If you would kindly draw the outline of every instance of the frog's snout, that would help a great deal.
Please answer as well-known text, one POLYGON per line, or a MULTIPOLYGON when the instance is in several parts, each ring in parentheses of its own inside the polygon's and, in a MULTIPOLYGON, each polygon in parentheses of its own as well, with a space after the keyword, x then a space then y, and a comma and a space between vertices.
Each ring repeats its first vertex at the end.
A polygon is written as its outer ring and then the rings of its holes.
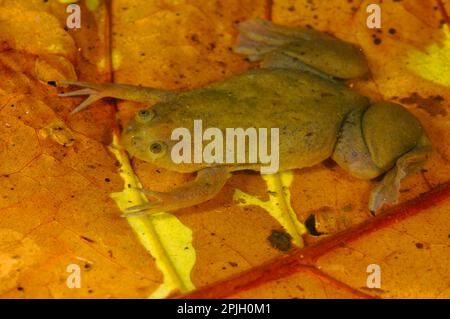
POLYGON ((142 144, 142 138, 137 136, 131 136, 130 141, 130 145, 134 147, 136 147, 142 144))
POLYGON ((139 147, 142 143, 142 138, 138 135, 139 130, 135 123, 132 121, 126 125, 122 132, 121 139, 121 143, 124 147, 130 154, 134 153, 134 150, 138 149, 139 147))
POLYGON ((136 126, 133 122, 129 122, 125 127, 122 134, 124 135, 127 134, 131 134, 136 131, 136 126))

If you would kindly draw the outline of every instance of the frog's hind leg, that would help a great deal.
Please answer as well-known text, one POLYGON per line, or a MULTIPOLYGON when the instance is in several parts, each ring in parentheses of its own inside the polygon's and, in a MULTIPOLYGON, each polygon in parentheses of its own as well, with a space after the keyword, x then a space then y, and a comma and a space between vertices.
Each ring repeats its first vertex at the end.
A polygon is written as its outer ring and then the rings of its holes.
POLYGON ((71 112, 73 114, 78 112, 97 101, 103 98, 108 97, 139 102, 154 102, 167 100, 175 96, 175 93, 158 89, 132 85, 108 83, 100 84, 65 80, 57 81, 56 86, 64 86, 71 85, 81 87, 82 89, 66 93, 58 94, 62 97, 68 97, 89 95, 87 99, 86 99, 71 112))
POLYGON ((289 42, 287 38, 284 37, 280 38, 266 29, 264 20, 256 19, 258 20, 251 20, 239 23, 237 27, 240 32, 236 44, 233 48, 233 51, 240 54, 247 55, 249 60, 254 61, 258 61, 263 59, 264 55, 275 50, 280 46, 289 42))
MULTIPOLYGON (((335 38, 325 33, 319 32, 309 28, 296 28, 277 25, 265 20, 259 19, 242 22, 237 26, 240 32, 237 43, 233 50, 237 53, 247 55, 250 60, 255 61, 260 61, 266 59, 267 55, 274 52, 278 52, 298 60, 297 64, 291 67, 306 71, 315 70, 315 73, 326 74, 336 78, 347 79, 364 76, 368 71, 367 61, 361 50, 353 45, 335 38)), ((272 62, 277 62, 271 67, 277 67, 278 62, 272 58, 272 62)), ((265 62, 264 67, 270 67, 271 63, 265 62)))
MULTIPOLYGON (((396 162, 395 166, 388 171, 383 178, 372 191, 370 195, 368 207, 371 212, 375 214, 384 204, 396 204, 398 201, 398 197, 402 180, 422 167, 429 155, 431 150, 431 144, 426 135, 423 135, 416 147, 399 158, 396 162)), ((365 150, 352 148, 341 152, 338 148, 333 155, 333 159, 342 167, 347 170, 352 175, 364 179, 372 179, 383 174, 385 170, 378 167, 371 161, 370 154, 365 150)))
POLYGON ((398 159, 394 168, 393 168, 385 175, 383 179, 373 190, 370 196, 369 203, 369 208, 371 212, 375 212, 385 204, 396 204, 398 201, 398 196, 400 188, 400 183, 402 179, 420 169, 428 158, 432 148, 431 143, 426 135, 423 135, 415 148, 398 159))
POLYGON ((425 132, 416 118, 400 105, 391 103, 376 103, 368 107, 363 105, 348 114, 342 125, 332 158, 351 175, 361 179, 373 179, 385 173, 383 180, 372 190, 369 200, 369 208, 371 212, 375 212, 385 204, 397 204, 401 180, 414 172, 424 164, 432 149, 431 144, 425 132))
POLYGON ((143 190, 142 192, 152 197, 156 198, 156 201, 141 205, 135 206, 128 208, 123 216, 126 217, 137 216, 175 210, 199 204, 213 198, 222 188, 231 175, 227 168, 215 167, 217 168, 206 168, 199 171, 195 180, 186 184, 176 188, 171 191, 166 193, 143 190))

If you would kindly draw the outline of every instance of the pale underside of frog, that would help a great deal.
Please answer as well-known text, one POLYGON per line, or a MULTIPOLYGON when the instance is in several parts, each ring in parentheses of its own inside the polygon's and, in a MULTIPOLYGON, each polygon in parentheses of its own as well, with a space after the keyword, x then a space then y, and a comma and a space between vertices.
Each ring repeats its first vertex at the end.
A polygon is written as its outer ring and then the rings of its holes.
POLYGON ((185 173, 197 172, 196 179, 166 193, 143 190, 152 200, 147 204, 131 207, 128 211, 128 216, 170 211, 192 206, 211 199, 218 194, 234 171, 245 170, 260 171, 262 163, 240 164, 173 163, 170 150, 178 142, 171 140, 171 132, 178 127, 193 129, 194 120, 202 119, 203 127, 226 128, 279 128, 279 166, 281 171, 314 166, 331 157, 341 167, 355 177, 369 180, 385 174, 381 182, 373 189, 369 199, 369 210, 375 212, 386 203, 397 203, 401 180, 421 167, 431 152, 431 144, 420 122, 408 111, 397 103, 375 102, 347 88, 343 81, 364 76, 369 72, 365 56, 357 47, 328 35, 308 28, 293 28, 276 25, 264 20, 253 20, 238 24, 240 33, 238 42, 234 49, 236 53, 247 55, 250 60, 261 62, 261 68, 250 70, 215 84, 185 92, 171 92, 153 88, 118 84, 97 84, 69 81, 59 81, 65 85, 76 85, 84 89, 60 95, 65 96, 90 95, 87 99, 73 111, 77 112, 103 97, 155 103, 152 107, 139 111, 123 130, 121 142, 130 155, 169 170, 185 173))

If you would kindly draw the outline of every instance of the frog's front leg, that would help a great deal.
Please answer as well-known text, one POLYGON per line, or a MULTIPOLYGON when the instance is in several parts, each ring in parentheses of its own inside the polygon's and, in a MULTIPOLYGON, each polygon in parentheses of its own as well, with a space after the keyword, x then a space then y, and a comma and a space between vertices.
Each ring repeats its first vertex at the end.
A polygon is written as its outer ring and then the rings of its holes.
POLYGON ((55 83, 57 86, 64 85, 64 86, 69 85, 77 86, 83 88, 83 89, 66 93, 58 94, 62 97, 67 97, 88 95, 88 98, 86 99, 72 111, 72 114, 76 113, 80 111, 95 102, 103 98, 108 97, 139 102, 154 102, 165 101, 175 96, 176 94, 172 92, 153 88, 132 85, 108 83, 99 84, 75 81, 62 80, 55 83))
POLYGON ((247 55, 253 61, 270 59, 263 64, 264 67, 288 67, 310 72, 326 77, 330 76, 342 79, 347 79, 360 77, 368 73, 368 66, 366 58, 360 49, 351 44, 335 38, 327 34, 307 28, 294 28, 277 25, 265 20, 258 19, 243 22, 238 25, 240 33, 237 44, 234 48, 235 52, 247 55), (286 56, 295 59, 296 63, 287 63, 286 56))
POLYGON ((179 187, 178 187, 167 193, 142 190, 142 192, 156 199, 156 201, 141 205, 131 207, 126 210, 125 217, 144 215, 168 211, 172 211, 191 206, 196 205, 211 199, 217 195, 231 175, 229 169, 222 167, 215 167, 213 168, 206 168, 199 171, 195 180, 179 187))

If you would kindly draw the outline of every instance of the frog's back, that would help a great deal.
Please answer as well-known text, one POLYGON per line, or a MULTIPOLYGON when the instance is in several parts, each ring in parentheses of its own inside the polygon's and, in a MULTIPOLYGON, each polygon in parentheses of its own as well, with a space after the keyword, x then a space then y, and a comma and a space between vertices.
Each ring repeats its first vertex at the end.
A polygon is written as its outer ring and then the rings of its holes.
POLYGON ((175 100, 171 101, 169 109, 161 103, 158 108, 179 127, 193 128, 193 120, 201 119, 204 129, 211 127, 216 127, 222 130, 226 128, 279 128, 280 154, 280 167, 284 169, 309 166, 315 165, 330 156, 334 148, 340 127, 345 117, 352 109, 368 107, 368 99, 357 94, 339 83, 335 83, 307 73, 288 69, 255 69, 203 88, 180 94, 175 100))

